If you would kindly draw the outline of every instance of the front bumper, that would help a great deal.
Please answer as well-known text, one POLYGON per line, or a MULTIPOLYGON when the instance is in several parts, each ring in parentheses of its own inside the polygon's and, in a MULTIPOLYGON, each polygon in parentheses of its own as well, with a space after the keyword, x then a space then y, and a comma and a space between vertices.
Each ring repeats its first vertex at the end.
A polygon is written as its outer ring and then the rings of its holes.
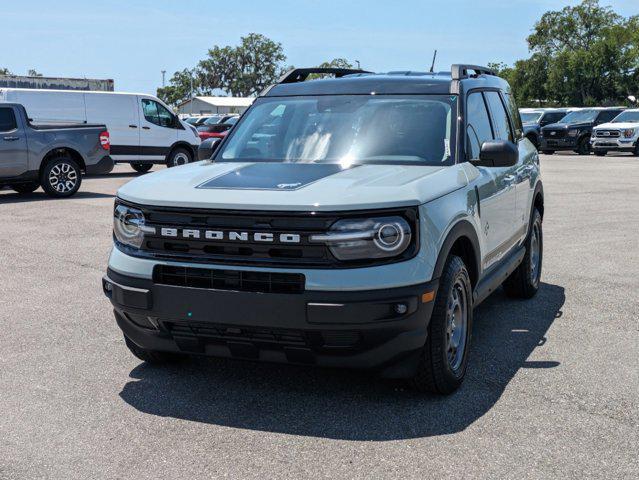
POLYGON ((114 166, 114 161, 110 156, 106 155, 99 160, 96 164, 86 166, 86 175, 95 175, 108 174, 113 170, 114 166))
POLYGON ((617 150, 615 151, 633 151, 635 147, 638 140, 619 138, 591 137, 590 143, 592 148, 609 151, 617 150))
POLYGON ((355 291, 306 291, 298 294, 262 293, 173 286, 156 283, 152 280, 125 276, 109 269, 103 280, 103 290, 113 304, 116 321, 127 337, 140 347, 151 350, 321 366, 376 369, 384 376, 398 378, 411 376, 415 371, 420 351, 426 340, 428 326, 434 301, 422 301, 422 294, 429 292, 436 294, 437 282, 383 290, 355 291))

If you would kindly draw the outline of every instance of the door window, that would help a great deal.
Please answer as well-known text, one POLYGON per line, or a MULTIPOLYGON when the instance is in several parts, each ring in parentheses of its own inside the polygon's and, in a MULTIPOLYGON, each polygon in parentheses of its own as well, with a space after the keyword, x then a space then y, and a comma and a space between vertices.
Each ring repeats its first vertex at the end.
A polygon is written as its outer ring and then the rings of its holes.
POLYGON ((493 135, 489 117, 484 99, 481 92, 476 92, 469 95, 467 101, 467 126, 466 130, 467 134, 467 156, 471 159, 478 159, 482 143, 493 140, 493 135))
POLYGON ((147 121, 156 125, 169 128, 173 128, 174 124, 174 116, 167 108, 152 100, 146 99, 142 99, 142 104, 144 116, 147 121))
POLYGON ((503 94, 505 101, 507 109, 509 110, 513 125, 515 137, 516 139, 523 138, 523 127, 520 114, 515 102, 512 94, 504 92, 503 94))
POLYGON ((11 131, 17 128, 16 118, 14 112, 12 108, 0 108, 0 132, 6 132, 11 131))
POLYGON ((508 115, 498 92, 493 91, 489 91, 484 93, 485 96, 491 111, 495 136, 496 139, 508 141, 513 141, 513 136, 509 122, 508 115))
POLYGON ((609 122, 611 120, 621 112, 619 111, 604 111, 599 114, 599 115, 595 123, 596 125, 609 122))

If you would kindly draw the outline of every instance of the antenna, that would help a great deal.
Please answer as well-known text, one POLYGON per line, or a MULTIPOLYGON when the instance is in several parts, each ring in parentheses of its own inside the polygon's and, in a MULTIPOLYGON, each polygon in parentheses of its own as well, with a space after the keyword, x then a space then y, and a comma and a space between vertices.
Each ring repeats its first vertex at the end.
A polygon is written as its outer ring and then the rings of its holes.
POLYGON ((434 52, 431 66, 429 72, 432 73, 434 72, 434 67, 437 53, 437 49, 435 49, 434 52))

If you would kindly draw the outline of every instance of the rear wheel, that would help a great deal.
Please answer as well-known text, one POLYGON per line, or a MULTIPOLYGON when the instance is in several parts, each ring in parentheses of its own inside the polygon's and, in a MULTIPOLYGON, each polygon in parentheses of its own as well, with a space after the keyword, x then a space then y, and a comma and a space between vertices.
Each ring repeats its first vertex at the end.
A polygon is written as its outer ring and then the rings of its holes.
POLYGON ((167 159, 167 167, 173 167, 183 165, 192 162, 192 157, 190 152, 183 148, 175 148, 169 155, 167 159))
POLYGON ((578 148, 574 151, 580 155, 589 155, 591 151, 589 139, 587 137, 583 137, 583 138, 579 140, 577 147, 578 148))
POLYGON ((34 192, 41 185, 37 182, 31 182, 27 183, 11 185, 11 188, 18 193, 22 194, 26 194, 34 192))
POLYGON ((152 169, 153 164, 149 163, 132 163, 131 166, 135 171, 141 173, 145 173, 152 169))
POLYGON ((188 356, 179 354, 167 352, 162 352, 144 349, 138 346, 125 335, 125 342, 127 347, 131 352, 135 356, 139 359, 148 363, 155 364, 171 363, 180 361, 185 359, 188 356))
POLYGON ((450 256, 447 260, 440 282, 429 326, 426 343, 422 350, 417 371, 412 380, 413 385, 417 390, 443 394, 453 393, 461 384, 466 372, 470 344, 473 313, 472 306, 472 288, 469 275, 465 265, 460 257, 450 256))
POLYGON ((68 156, 60 156, 52 159, 47 162, 41 173, 40 183, 45 192, 49 195, 56 198, 62 198, 69 197, 75 194, 80 187, 82 181, 81 170, 77 162, 68 156))
POLYGON ((528 299, 533 297, 537 293, 539 286, 542 266, 543 252, 543 243, 542 220, 540 213, 536 208, 533 213, 532 223, 530 229, 526 242, 526 250, 523 261, 513 273, 507 278, 503 284, 506 294, 511 297, 528 299))
POLYGON ((605 156, 607 154, 607 150, 599 149, 594 149, 594 152, 596 156, 605 156))

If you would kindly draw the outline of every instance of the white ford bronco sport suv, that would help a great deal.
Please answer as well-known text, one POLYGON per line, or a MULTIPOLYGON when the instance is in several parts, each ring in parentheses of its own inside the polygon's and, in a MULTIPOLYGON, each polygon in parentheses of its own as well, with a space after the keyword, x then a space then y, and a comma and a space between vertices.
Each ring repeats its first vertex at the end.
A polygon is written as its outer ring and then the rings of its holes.
POLYGON ((460 386, 467 369, 474 307, 502 284, 509 295, 530 299, 539 287, 542 258, 543 194, 536 148, 523 136, 520 118, 507 83, 485 67, 455 64, 448 73, 395 72, 383 74, 341 69, 296 69, 265 90, 216 149, 211 159, 139 177, 119 189, 114 209, 114 245, 103 285, 130 351, 145 362, 160 362, 195 354, 323 366, 376 369, 383 377, 408 378, 417 389, 449 394, 460 386), (306 81, 311 73, 335 77, 306 81))

